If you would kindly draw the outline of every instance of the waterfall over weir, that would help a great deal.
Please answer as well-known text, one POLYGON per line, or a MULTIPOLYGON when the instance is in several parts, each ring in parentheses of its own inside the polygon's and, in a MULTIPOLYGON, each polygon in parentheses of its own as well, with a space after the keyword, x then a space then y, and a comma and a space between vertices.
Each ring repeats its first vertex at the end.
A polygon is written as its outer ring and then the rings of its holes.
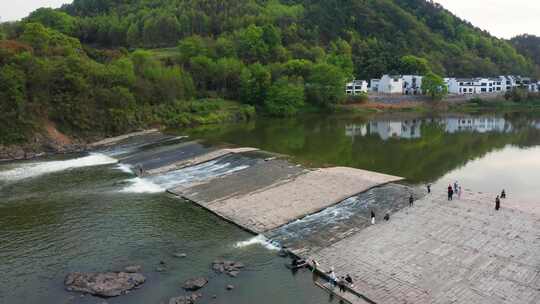
POLYGON ((266 237, 279 244, 292 250, 297 254, 301 253, 307 255, 311 252, 328 246, 370 225, 370 217, 371 211, 375 212, 377 221, 382 221, 385 214, 391 215, 407 206, 410 193, 417 199, 423 195, 421 190, 399 184, 389 183, 369 190, 344 200, 338 204, 327 208, 322 211, 297 220, 266 233, 266 237))

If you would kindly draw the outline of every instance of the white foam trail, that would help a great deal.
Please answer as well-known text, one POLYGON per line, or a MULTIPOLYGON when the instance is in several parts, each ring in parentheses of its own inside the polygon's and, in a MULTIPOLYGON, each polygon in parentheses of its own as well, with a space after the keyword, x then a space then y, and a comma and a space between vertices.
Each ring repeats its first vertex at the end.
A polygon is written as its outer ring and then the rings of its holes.
POLYGON ((116 168, 117 169, 125 173, 133 174, 133 172, 130 165, 125 164, 121 163, 119 163, 116 168))
MULTIPOLYGON (((248 168, 249 166, 245 165, 231 168, 231 163, 227 163, 219 164, 217 159, 206 163, 169 172, 162 175, 144 177, 140 178, 134 178, 127 181, 131 184, 119 191, 121 192, 128 193, 154 193, 163 192, 170 188, 184 184, 210 179, 211 178, 228 174, 248 168)), ((128 172, 132 173, 128 166, 120 164, 117 168, 123 171, 128 172)))
POLYGON ((0 180, 15 181, 61 171, 69 169, 117 163, 117 160, 101 153, 97 153, 86 156, 72 159, 57 161, 51 161, 30 163, 24 164, 16 168, 4 171, 0 171, 0 180))
POLYGON ((120 190, 120 192, 125 193, 158 193, 163 192, 167 189, 159 185, 154 183, 151 181, 147 179, 137 177, 126 181, 130 183, 130 185, 120 190))
POLYGON ((270 250, 280 250, 279 244, 275 242, 273 242, 268 239, 263 235, 258 235, 254 237, 245 241, 241 241, 237 242, 234 246, 237 248, 241 248, 254 245, 261 245, 267 249, 270 250))

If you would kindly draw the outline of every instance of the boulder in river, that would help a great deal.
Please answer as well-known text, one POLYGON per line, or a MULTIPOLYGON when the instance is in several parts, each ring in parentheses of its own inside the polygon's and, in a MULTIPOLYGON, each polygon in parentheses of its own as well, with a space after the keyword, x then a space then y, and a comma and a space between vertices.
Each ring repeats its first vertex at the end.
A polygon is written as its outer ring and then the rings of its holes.
POLYGON ((203 296, 199 293, 195 293, 188 296, 181 296, 173 298, 170 299, 168 303, 171 304, 194 304, 198 299, 202 297, 203 296))
POLYGON ((90 273, 74 272, 68 274, 65 278, 64 283, 68 291, 74 291, 81 292, 104 297, 114 297, 128 293, 130 290, 138 288, 144 283, 146 279, 142 274, 138 273, 114 272, 90 273))
POLYGON ((230 277, 235 277, 239 274, 240 270, 244 268, 245 266, 243 263, 239 262, 229 261, 217 260, 212 263, 212 269, 217 273, 227 273, 230 277))
POLYGON ((208 283, 208 279, 207 279, 203 277, 198 277, 200 278, 196 278, 190 279, 184 282, 183 287, 185 290, 194 291, 199 289, 203 287, 208 283))
POLYGON ((129 266, 128 266, 124 268, 125 272, 132 273, 136 273, 141 272, 142 268, 140 265, 131 265, 129 266))

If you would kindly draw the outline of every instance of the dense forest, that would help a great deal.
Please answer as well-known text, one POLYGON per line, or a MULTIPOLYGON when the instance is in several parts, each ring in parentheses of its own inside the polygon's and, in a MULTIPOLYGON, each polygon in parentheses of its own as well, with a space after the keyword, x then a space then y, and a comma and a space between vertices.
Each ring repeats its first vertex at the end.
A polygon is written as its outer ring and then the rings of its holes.
POLYGON ((538 76, 540 75, 540 37, 537 36, 524 34, 524 35, 517 36, 511 39, 510 41, 515 48, 524 56, 531 59, 535 64, 537 69, 535 74, 538 76))
POLYGON ((334 105, 343 101, 343 87, 346 79, 379 77, 384 73, 435 73, 441 75, 466 76, 512 74, 532 75, 539 70, 533 56, 525 51, 518 52, 510 42, 495 38, 453 15, 437 4, 422 0, 75 0, 60 9, 38 9, 20 22, 0 24, 0 119, 6 127, 0 130, 0 143, 14 143, 28 141, 45 121, 51 121, 68 134, 114 134, 154 124, 177 127, 191 124, 248 118, 257 109, 272 115, 289 116, 304 108, 332 109, 334 105))

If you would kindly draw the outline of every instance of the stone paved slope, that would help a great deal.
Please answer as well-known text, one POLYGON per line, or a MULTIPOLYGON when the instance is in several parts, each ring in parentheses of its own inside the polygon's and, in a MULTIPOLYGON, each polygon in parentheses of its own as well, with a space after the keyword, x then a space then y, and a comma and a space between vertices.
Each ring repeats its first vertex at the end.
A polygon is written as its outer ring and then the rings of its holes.
POLYGON ((540 216, 534 212, 525 212, 513 208, 516 203, 503 201, 499 213, 494 210, 493 195, 467 193, 458 201, 448 202, 445 196, 430 195, 417 202, 413 208, 407 208, 395 214, 389 222, 381 222, 313 254, 309 258, 317 259, 323 269, 335 268, 338 275, 351 274, 355 280, 355 289, 377 303, 391 304, 396 303, 428 303, 529 304, 540 304, 540 216))

